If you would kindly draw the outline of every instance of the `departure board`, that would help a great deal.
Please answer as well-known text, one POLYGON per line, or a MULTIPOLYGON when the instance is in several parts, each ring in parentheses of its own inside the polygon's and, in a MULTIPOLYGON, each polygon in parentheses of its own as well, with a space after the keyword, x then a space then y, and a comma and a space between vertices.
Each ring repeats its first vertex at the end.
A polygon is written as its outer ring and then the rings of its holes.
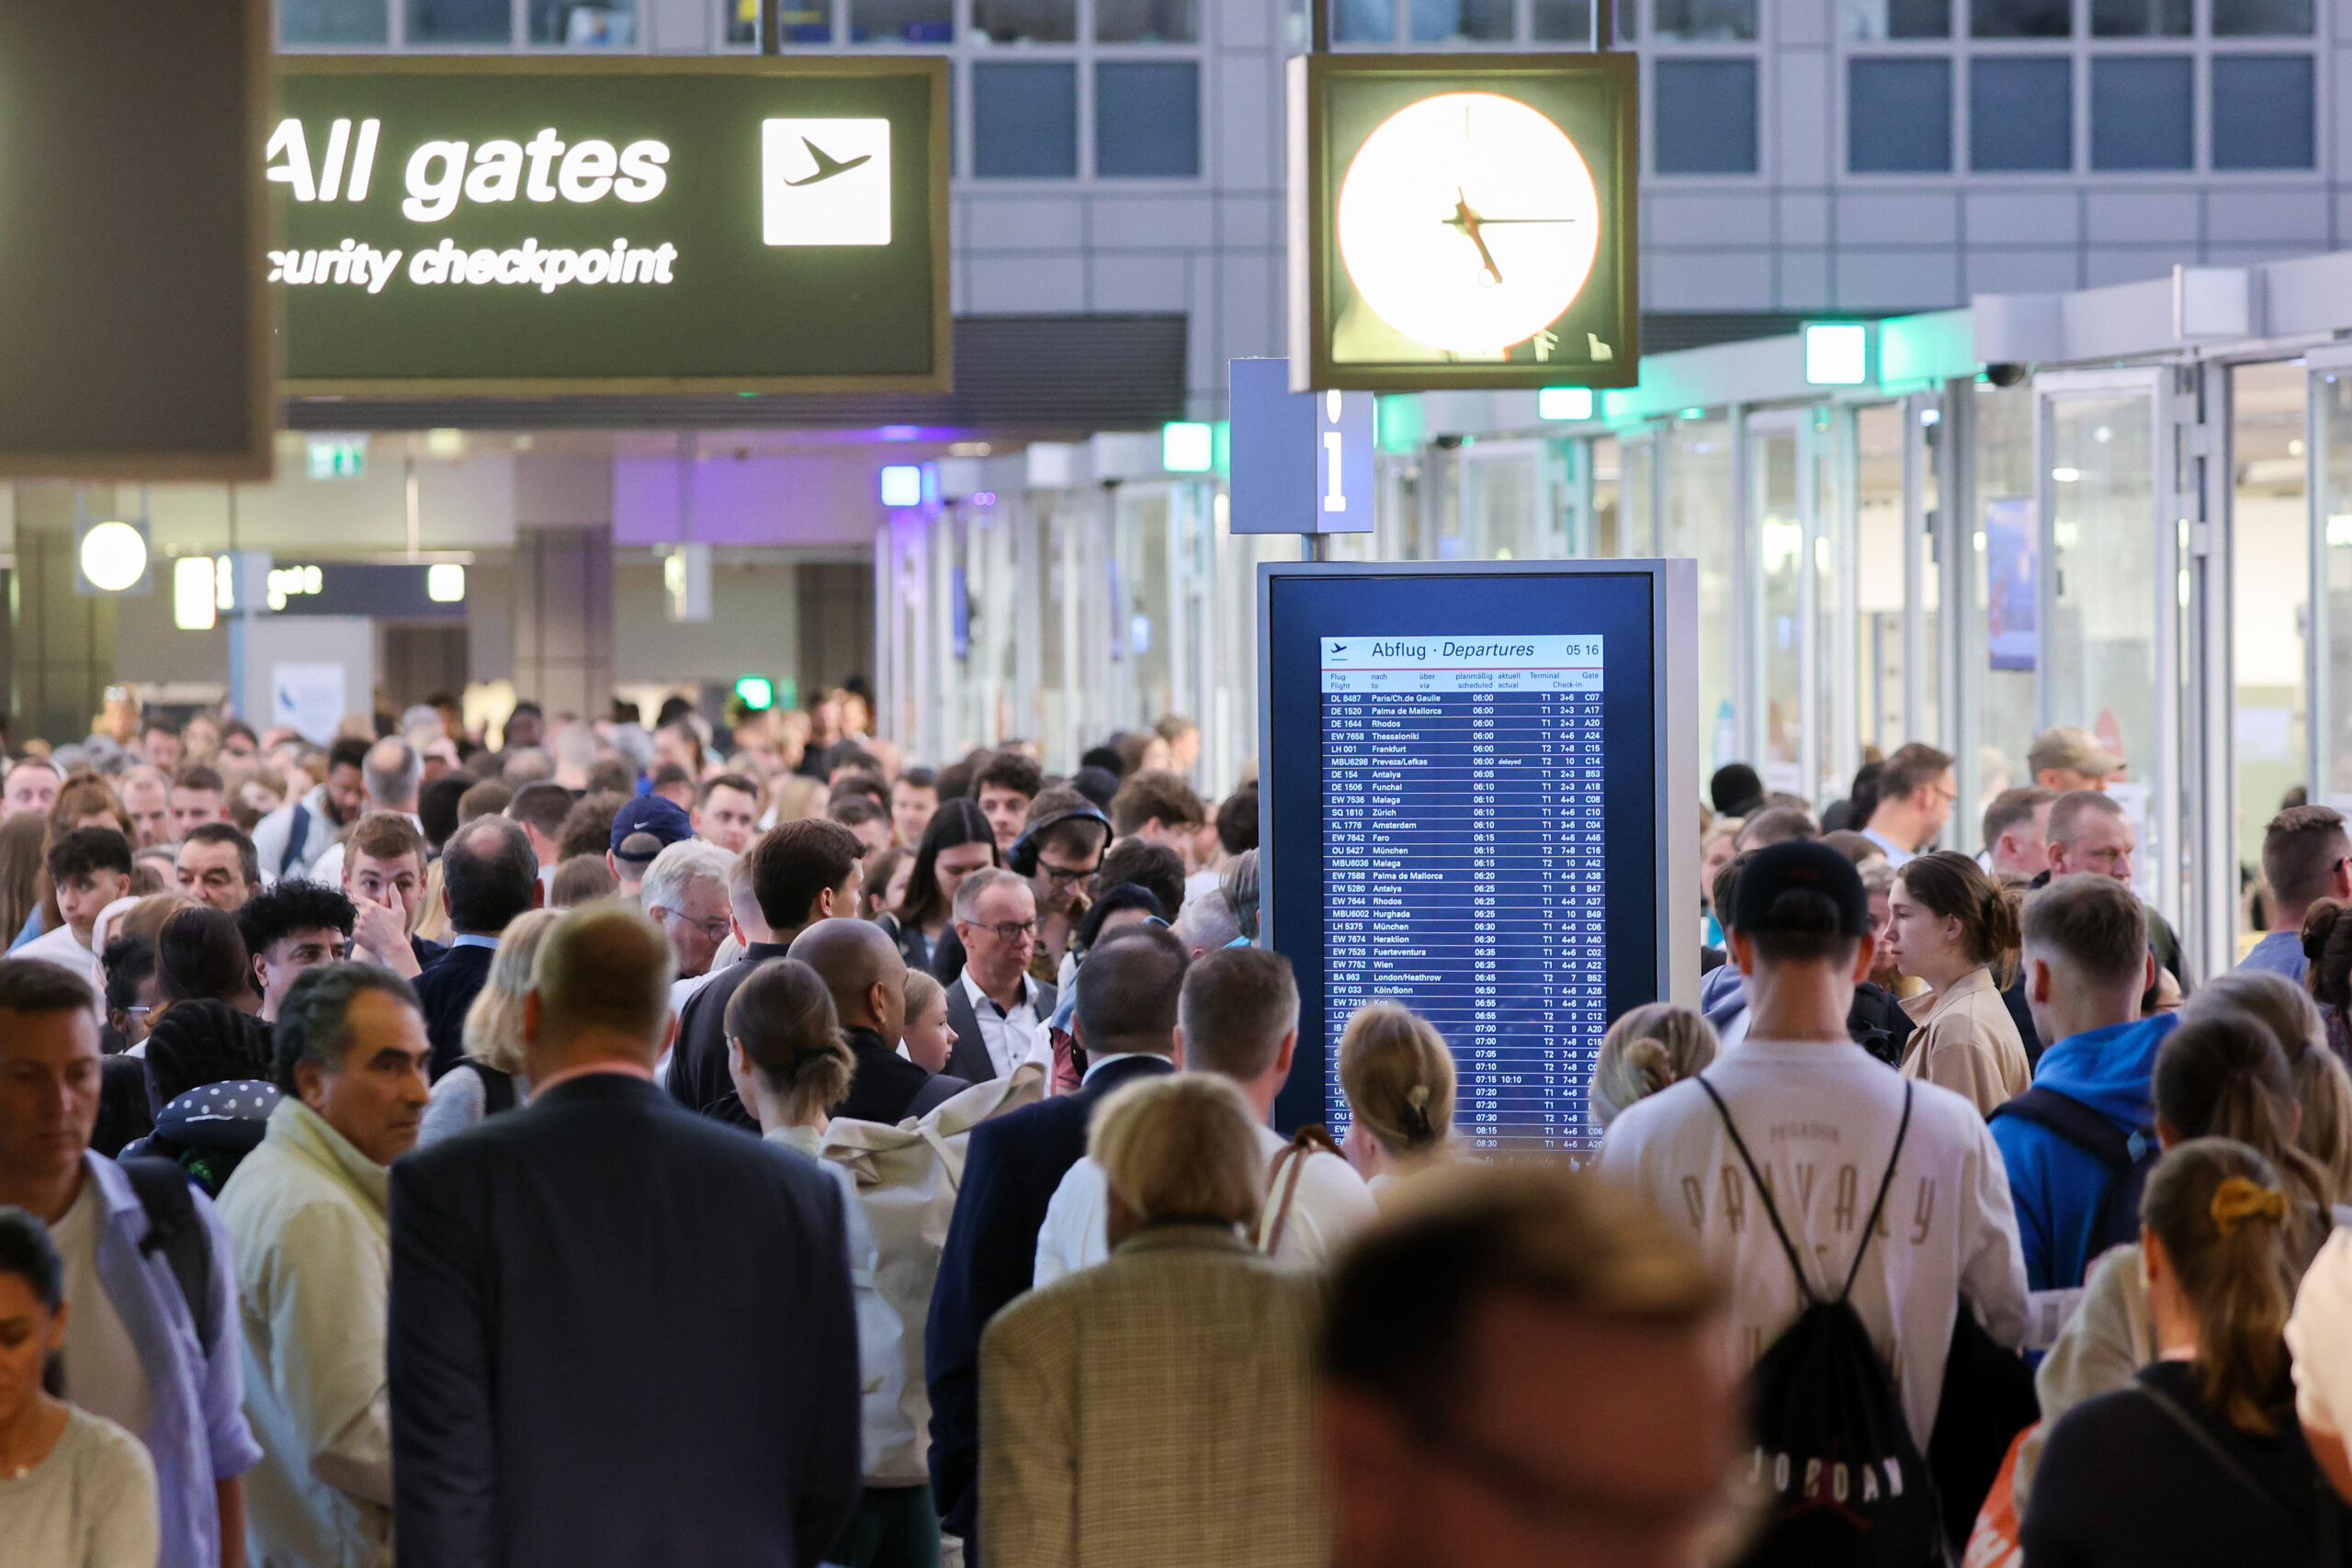
POLYGON ((1638 1004, 1697 989, 1697 773, 1692 622, 1670 605, 1695 580, 1684 562, 1604 562, 1261 566, 1261 938, 1290 958, 1301 989, 1300 1046, 1276 1118, 1284 1128, 1317 1121, 1343 1137, 1352 1118, 1340 1075, 1341 1041, 1355 1012, 1375 1002, 1401 1003, 1430 1021, 1446 1040, 1457 1067, 1452 1134, 1469 1156, 1579 1155, 1599 1142, 1588 1099, 1599 1046, 1611 1019, 1638 1004))
MULTIPOLYGON (((1321 672, 1325 795, 1327 1051, 1334 1061, 1349 1014, 1372 1000, 1401 1001, 1436 1024, 1468 1067, 1453 1120, 1472 1150, 1566 1150, 1589 1144, 1579 1091, 1589 1080, 1606 1019, 1601 637, 1532 635, 1512 638, 1327 637, 1321 672)), ((1333 1118, 1343 1131, 1348 1112, 1342 1097, 1333 1118)))

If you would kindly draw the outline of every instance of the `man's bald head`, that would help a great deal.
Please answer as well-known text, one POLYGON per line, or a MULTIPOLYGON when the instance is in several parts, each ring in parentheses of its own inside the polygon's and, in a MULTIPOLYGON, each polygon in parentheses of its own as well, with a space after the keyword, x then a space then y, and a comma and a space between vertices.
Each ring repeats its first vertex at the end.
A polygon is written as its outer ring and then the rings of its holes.
POLYGON ((414 814, 423 775, 423 759, 404 739, 390 738, 377 741, 365 754, 362 765, 364 786, 373 808, 414 814))
POLYGON ((903 1024, 906 964, 894 941, 878 926, 866 920, 832 917, 814 922, 803 930, 790 944, 787 956, 808 964, 827 984, 842 1026, 872 1029, 895 1048, 903 1024))

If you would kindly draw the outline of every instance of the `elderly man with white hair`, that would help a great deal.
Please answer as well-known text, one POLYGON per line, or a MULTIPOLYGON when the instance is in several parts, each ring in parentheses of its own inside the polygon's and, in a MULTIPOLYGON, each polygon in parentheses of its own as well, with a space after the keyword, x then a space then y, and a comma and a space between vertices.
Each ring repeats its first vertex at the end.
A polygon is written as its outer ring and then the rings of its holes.
POLYGON ((677 975, 683 980, 708 973, 715 953, 731 931, 731 916, 727 880, 737 855, 704 840, 689 839, 668 845, 650 863, 640 891, 640 906, 667 938, 677 959, 677 975))

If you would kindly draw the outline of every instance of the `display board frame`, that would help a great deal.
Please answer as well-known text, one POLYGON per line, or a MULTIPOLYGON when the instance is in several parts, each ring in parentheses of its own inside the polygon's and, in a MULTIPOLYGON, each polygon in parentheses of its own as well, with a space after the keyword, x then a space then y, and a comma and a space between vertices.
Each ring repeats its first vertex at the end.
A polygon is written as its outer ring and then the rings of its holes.
POLYGON ((1448 389, 1539 389, 1553 387, 1626 388, 1639 381, 1640 333, 1639 192, 1640 159, 1639 58, 1631 52, 1540 51, 1532 53, 1340 53, 1295 56, 1287 76, 1290 345, 1294 390, 1361 389, 1387 392, 1448 389), (1340 180, 1330 167, 1335 97, 1355 88, 1425 80, 1433 90, 1490 93, 1521 102, 1549 93, 1587 91, 1604 97, 1611 144, 1604 167, 1590 170, 1606 183, 1599 194, 1603 231, 1593 265, 1609 267, 1616 298, 1609 315, 1611 359, 1342 361, 1333 354, 1337 327, 1331 275, 1339 264, 1337 231, 1340 180))
MULTIPOLYGON (((921 372, 757 375, 452 376, 380 377, 285 376, 281 388, 287 396, 525 396, 665 393, 943 393, 954 390, 949 180, 953 162, 947 62, 942 56, 892 56, 384 54, 301 54, 280 57, 277 66, 285 80, 360 76, 730 77, 821 80, 914 76, 927 80, 927 186, 922 197, 929 241, 930 369, 921 372)), ((282 332, 288 316, 281 299, 275 317, 282 332)), ((261 162, 256 140, 256 180, 261 162)))
MULTIPOLYGON (((1357 581, 1384 583, 1413 580, 1636 578, 1646 589, 1649 625, 1651 824, 1646 869, 1656 881, 1653 962, 1642 999, 1666 999, 1696 1008, 1700 987, 1698 660, 1697 562, 1689 558, 1504 562, 1266 562, 1258 568, 1256 607, 1259 653, 1260 925, 1257 944, 1293 955, 1303 1000, 1301 1040, 1275 1115, 1283 1130, 1327 1120, 1328 1068, 1321 1034, 1325 909, 1287 910, 1280 893, 1285 850, 1280 825, 1295 810, 1288 792, 1323 784, 1289 776, 1275 741, 1281 726, 1299 723, 1298 714, 1278 711, 1274 668, 1279 653, 1274 619, 1278 587, 1285 583, 1357 581), (1313 931, 1315 965, 1298 961, 1299 932, 1313 931)), ((1524 632, 1527 627, 1468 626, 1464 636, 1524 632)), ((1380 636, 1379 627, 1361 627, 1363 636, 1380 636)))

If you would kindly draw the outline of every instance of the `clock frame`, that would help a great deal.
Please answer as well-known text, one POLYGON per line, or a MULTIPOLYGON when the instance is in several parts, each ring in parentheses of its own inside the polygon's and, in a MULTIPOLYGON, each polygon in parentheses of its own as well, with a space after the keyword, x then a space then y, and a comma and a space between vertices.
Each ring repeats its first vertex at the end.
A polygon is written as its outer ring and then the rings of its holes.
POLYGON ((1387 390, 1631 387, 1638 381, 1638 63, 1632 54, 1570 52, 1503 55, 1366 53, 1300 55, 1290 62, 1289 210, 1290 355, 1294 389, 1387 390), (1429 98, 1461 93, 1490 94, 1525 106, 1555 126, 1580 155, 1592 179, 1601 230, 1587 277, 1561 313, 1537 334, 1508 348, 1505 358, 1461 357, 1404 337, 1359 298, 1340 252, 1337 229, 1339 197, 1356 156, 1373 133, 1399 111, 1429 98))

